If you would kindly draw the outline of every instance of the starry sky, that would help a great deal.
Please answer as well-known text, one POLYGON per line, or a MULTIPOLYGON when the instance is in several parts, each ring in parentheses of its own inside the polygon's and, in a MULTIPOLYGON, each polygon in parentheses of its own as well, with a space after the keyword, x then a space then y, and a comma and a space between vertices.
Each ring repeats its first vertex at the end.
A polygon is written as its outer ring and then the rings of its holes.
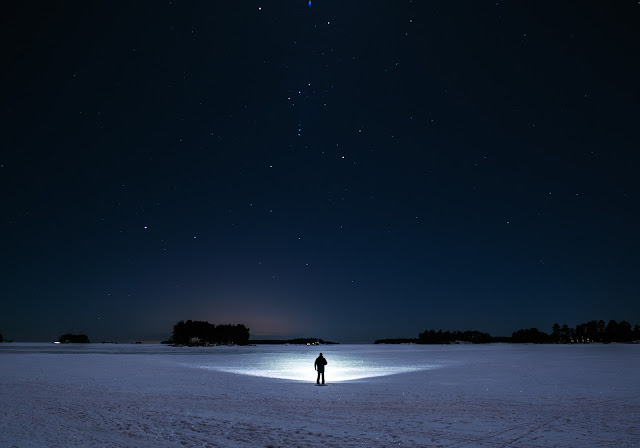
POLYGON ((254 338, 318 337, 339 342, 371 342, 376 338, 411 337, 426 329, 486 331, 497 337, 530 326, 549 332, 554 322, 573 325, 593 319, 640 321, 640 178, 638 174, 640 141, 640 5, 635 1, 517 1, 513 0, 252 1, 20 2, 3 6, 0 180, 1 196, 0 333, 15 340, 49 341, 66 332, 88 334, 93 341, 161 340, 170 336, 173 324, 182 319, 246 324, 254 338))

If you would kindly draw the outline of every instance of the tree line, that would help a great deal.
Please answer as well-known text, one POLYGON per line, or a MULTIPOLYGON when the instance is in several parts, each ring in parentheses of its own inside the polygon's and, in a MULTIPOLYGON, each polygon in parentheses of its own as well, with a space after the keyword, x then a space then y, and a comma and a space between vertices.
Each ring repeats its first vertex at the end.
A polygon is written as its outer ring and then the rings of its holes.
POLYGON ((443 344, 466 343, 485 343, 496 342, 500 339, 501 343, 504 338, 493 338, 489 333, 485 333, 478 331, 447 331, 443 332, 441 329, 437 331, 433 330, 426 330, 419 334, 417 338, 378 339, 373 344, 382 344, 380 343, 391 344, 410 343, 419 344, 443 344))
POLYGON ((425 330, 415 338, 379 339, 373 343, 378 344, 383 343, 390 344, 408 343, 421 344, 483 343, 497 342, 514 343, 537 343, 554 344, 587 343, 598 342, 602 343, 621 342, 633 342, 640 341, 640 325, 631 326, 627 321, 618 322, 611 319, 607 324, 603 320, 597 321, 596 320, 577 325, 574 329, 566 325, 554 324, 550 333, 546 333, 535 328, 517 330, 509 337, 494 337, 487 333, 476 331, 444 331, 425 330))
POLYGON ((172 335, 168 343, 179 345, 201 346, 204 345, 225 345, 229 344, 240 345, 247 345, 249 340, 250 334, 249 329, 241 324, 236 325, 230 324, 217 325, 211 324, 206 321, 193 321, 189 320, 185 321, 182 320, 174 325, 172 335))
POLYGON ((602 343, 621 342, 632 342, 640 340, 640 325, 631 326, 630 322, 624 321, 618 322, 614 320, 610 320, 607 324, 602 320, 597 321, 593 320, 586 323, 579 324, 574 329, 566 325, 553 324, 551 333, 546 333, 535 328, 519 330, 513 333, 511 338, 512 342, 545 343, 585 343, 598 342, 602 343))

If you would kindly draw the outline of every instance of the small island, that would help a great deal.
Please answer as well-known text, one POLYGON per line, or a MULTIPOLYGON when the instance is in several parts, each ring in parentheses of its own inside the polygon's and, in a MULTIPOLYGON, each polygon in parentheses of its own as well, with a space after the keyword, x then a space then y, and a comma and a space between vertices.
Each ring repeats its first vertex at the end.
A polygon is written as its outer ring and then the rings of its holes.
POLYGON ((87 335, 81 334, 76 335, 74 334, 64 334, 59 337, 57 343, 64 343, 62 344, 71 343, 81 343, 86 344, 90 343, 90 341, 87 335))
POLYGON ((269 339, 259 340, 250 340, 250 330, 244 324, 227 324, 215 325, 205 321, 182 320, 174 325, 171 337, 162 343, 177 346, 208 346, 231 345, 265 345, 269 344, 282 345, 288 344, 297 345, 309 345, 309 346, 338 344, 336 342, 326 341, 320 338, 269 339))
POLYGON ((181 320, 174 325, 172 335, 168 341, 162 341, 170 345, 187 346, 235 345, 248 345, 250 333, 248 328, 241 324, 229 324, 215 325, 205 321, 181 320))

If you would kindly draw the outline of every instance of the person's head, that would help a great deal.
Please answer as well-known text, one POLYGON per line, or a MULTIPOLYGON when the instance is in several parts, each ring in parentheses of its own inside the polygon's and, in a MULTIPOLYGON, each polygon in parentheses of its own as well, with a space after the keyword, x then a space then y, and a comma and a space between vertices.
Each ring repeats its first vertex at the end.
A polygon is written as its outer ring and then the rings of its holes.
POLYGON ((319 356, 322 357, 323 355, 321 352, 319 356))

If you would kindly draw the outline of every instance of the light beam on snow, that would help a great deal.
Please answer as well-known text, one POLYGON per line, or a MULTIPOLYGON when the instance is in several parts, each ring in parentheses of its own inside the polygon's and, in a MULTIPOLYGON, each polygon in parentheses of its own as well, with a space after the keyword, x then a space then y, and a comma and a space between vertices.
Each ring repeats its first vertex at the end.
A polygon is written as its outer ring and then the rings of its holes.
MULTIPOLYGON (((251 357, 250 363, 246 363, 244 359, 240 358, 233 360, 236 362, 227 362, 215 365, 199 365, 203 368, 239 374, 296 381, 315 382, 317 377, 314 367, 314 360, 318 353, 311 354, 287 353, 270 353, 257 357, 251 357)), ((329 363, 325 369, 325 378, 327 383, 350 381, 399 374, 415 371, 435 369, 439 365, 392 365, 381 360, 369 359, 361 359, 344 353, 324 352, 329 363)))

